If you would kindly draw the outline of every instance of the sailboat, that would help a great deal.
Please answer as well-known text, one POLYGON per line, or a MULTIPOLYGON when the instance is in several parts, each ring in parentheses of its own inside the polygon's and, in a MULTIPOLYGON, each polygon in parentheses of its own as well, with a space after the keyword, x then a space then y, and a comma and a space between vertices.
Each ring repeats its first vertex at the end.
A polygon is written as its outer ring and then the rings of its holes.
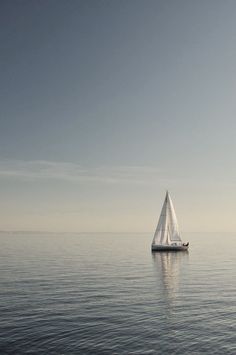
POLYGON ((159 219, 152 243, 152 251, 184 251, 188 250, 189 243, 183 243, 180 236, 177 219, 171 198, 167 190, 164 202, 159 219))

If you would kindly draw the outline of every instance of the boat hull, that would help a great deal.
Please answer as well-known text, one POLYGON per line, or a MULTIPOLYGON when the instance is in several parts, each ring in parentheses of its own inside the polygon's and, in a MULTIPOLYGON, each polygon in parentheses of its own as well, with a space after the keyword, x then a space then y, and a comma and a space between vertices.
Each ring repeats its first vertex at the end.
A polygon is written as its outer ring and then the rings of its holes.
POLYGON ((162 251, 186 251, 188 250, 188 246, 182 245, 179 246, 175 245, 176 246, 172 245, 152 245, 152 251, 159 251, 157 252, 162 251))

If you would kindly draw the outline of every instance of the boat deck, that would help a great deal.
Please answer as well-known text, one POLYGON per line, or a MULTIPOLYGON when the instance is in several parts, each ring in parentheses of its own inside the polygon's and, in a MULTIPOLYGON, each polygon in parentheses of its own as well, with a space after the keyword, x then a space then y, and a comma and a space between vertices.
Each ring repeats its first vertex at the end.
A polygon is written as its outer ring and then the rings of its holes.
POLYGON ((175 246, 169 245, 171 246, 165 245, 152 245, 152 251, 186 251, 188 250, 188 246, 175 246))

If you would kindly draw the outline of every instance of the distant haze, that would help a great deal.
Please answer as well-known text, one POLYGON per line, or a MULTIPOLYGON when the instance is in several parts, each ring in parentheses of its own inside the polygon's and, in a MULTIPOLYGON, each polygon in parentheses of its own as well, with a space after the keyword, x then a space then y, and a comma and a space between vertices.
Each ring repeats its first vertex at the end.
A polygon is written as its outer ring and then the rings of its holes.
POLYGON ((84 232, 88 231, 99 232, 154 232, 167 188, 173 200, 181 231, 236 232, 235 208, 236 204, 236 135, 236 2, 229 0, 162 0, 121 0, 117 1, 101 0, 67 0, 33 1, 1 0, 0 7, 1 114, 0 119, 0 230, 23 230, 84 232))

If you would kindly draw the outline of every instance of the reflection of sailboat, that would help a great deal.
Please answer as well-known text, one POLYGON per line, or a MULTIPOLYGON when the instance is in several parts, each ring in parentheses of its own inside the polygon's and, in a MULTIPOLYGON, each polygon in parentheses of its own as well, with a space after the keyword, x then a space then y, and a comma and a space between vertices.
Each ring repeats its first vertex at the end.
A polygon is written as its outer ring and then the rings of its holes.
POLYGON ((183 243, 180 236, 177 220, 172 201, 167 190, 164 203, 162 209, 161 213, 155 233, 152 244, 152 251, 183 251, 188 249, 189 243, 183 243))
POLYGON ((179 288, 179 281, 181 265, 182 263, 186 262, 186 256, 188 256, 188 252, 186 253, 174 253, 164 252, 162 253, 153 253, 153 258, 155 269, 158 274, 158 278, 161 282, 161 287, 165 294, 165 298, 168 302, 172 302, 175 298, 179 288))

